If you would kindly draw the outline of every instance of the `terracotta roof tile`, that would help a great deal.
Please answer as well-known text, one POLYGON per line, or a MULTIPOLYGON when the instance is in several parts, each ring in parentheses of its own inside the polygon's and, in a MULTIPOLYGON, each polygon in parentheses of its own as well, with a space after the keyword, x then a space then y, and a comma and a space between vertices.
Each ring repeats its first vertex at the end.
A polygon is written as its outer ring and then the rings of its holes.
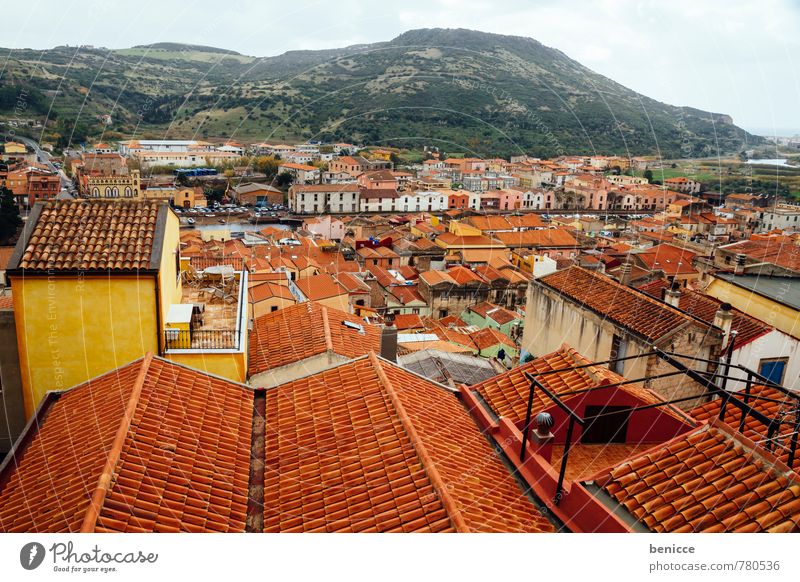
MULTIPOLYGON (((542 376, 538 379, 551 391, 558 395, 599 386, 603 383, 615 383, 625 379, 603 366, 598 365, 579 369, 569 369, 592 363, 572 348, 564 347, 559 350, 526 363, 500 375, 475 385, 473 388, 498 416, 508 417, 515 425, 524 421, 530 384, 524 373, 539 373, 552 370, 566 369, 566 371, 542 376)), ((662 401, 659 397, 649 390, 633 384, 629 384, 616 388, 634 396, 641 401, 649 404, 662 401)), ((533 409, 539 411, 551 406, 552 402, 537 392, 533 409)))
POLYGON ((566 247, 571 248, 578 247, 579 243, 570 232, 562 228, 547 228, 549 229, 530 230, 510 232, 499 232, 494 235, 497 239, 510 248, 527 247, 533 248, 566 247))
POLYGON ((618 283, 607 277, 575 266, 538 279, 536 283, 546 286, 626 328, 630 329, 653 341, 657 341, 669 332, 687 324, 704 325, 689 316, 643 293, 618 283))
POLYGON ((781 462, 723 424, 703 425, 670 441, 657 446, 595 478, 604 489, 642 523, 655 532, 683 533, 692 532, 751 532, 770 531, 774 528, 789 531, 800 531, 800 477, 789 471, 781 462))
POLYGON ((62 393, 49 409, 0 493, 0 531, 49 532, 106 531, 244 531, 247 503, 253 406, 253 392, 247 388, 158 358, 147 357, 62 393), (110 482, 100 476, 110 470, 110 482))
POLYGON ((552 526, 531 504, 453 393, 372 355, 267 391, 265 499, 275 500, 264 507, 265 532, 319 531, 324 532, 552 531, 552 526))
POLYGON ((380 350, 380 328, 366 323, 359 317, 311 302, 304 302, 262 316, 255 319, 249 342, 249 370, 251 375, 257 374, 323 353, 330 349, 335 353, 345 357, 359 357, 373 350, 380 350), (344 325, 345 321, 363 326, 363 335, 357 330, 344 325))
MULTIPOLYGON (((759 412, 771 418, 782 419, 788 419, 792 418, 797 400, 776 389, 764 386, 754 386, 751 390, 751 395, 768 398, 777 402, 760 399, 751 399, 748 404, 759 412)), ((773 453, 784 462, 788 462, 789 452, 789 440, 793 431, 792 424, 783 423, 775 436, 778 440, 773 453)), ((751 416, 747 416, 743 435, 757 443, 767 440, 767 426, 751 416)), ((722 400, 717 399, 699 406, 689 413, 699 421, 709 421, 718 417, 722 400)), ((724 422, 732 428, 738 430, 742 414, 739 408, 729 403, 726 407, 724 422)), ((744 392, 737 392, 736 395, 740 400, 744 400, 744 392)), ((795 464, 796 472, 800 464, 799 459, 795 464)))
POLYGON ((424 329, 424 324, 418 314, 400 314, 395 316, 394 326, 401 331, 411 329, 424 329))
POLYGON ((158 213, 163 204, 153 201, 53 201, 42 203, 40 215, 25 245, 18 267, 29 270, 133 270, 150 268, 158 213))
POLYGON ((470 334, 470 337, 479 350, 483 350, 499 344, 516 350, 516 345, 514 341, 505 334, 492 328, 484 328, 470 334))
MULTIPOLYGON (((691 290, 682 288, 678 305, 679 309, 712 325, 716 314, 722 302, 716 298, 691 290)), ((737 331, 734 347, 737 349, 774 329, 770 326, 734 308, 731 309, 732 319, 731 329, 737 331)), ((639 290, 657 299, 661 299, 663 290, 668 288, 668 283, 664 280, 657 280, 638 287, 639 290)))
POLYGON ((311 301, 317 301, 341 295, 347 294, 347 290, 343 285, 339 284, 333 276, 327 273, 321 273, 321 274, 299 279, 295 281, 295 285, 303 294, 307 298, 311 301))

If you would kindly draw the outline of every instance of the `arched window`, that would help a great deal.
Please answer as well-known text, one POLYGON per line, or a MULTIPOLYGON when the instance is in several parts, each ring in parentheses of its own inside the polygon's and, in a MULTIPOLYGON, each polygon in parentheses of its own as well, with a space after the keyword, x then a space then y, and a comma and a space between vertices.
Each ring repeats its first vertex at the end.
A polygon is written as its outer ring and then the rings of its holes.
POLYGON ((104 191, 104 197, 111 197, 111 188, 107 187, 106 187, 104 191))
POLYGON ((118 197, 118 188, 116 187, 115 186, 112 190, 112 195, 114 198, 118 197))
POLYGON ((92 196, 95 197, 99 197, 99 189, 96 187, 95 186, 92 190, 92 196))
POLYGON ((125 197, 131 197, 132 195, 132 191, 130 187, 126 187, 125 190, 125 197))

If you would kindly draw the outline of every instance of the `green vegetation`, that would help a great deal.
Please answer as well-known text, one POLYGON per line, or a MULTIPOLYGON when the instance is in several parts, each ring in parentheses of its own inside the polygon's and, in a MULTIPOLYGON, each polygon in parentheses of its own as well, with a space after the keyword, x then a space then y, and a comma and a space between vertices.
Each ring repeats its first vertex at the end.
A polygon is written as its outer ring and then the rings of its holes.
POLYGON ((15 201, 12 191, 5 187, 0 187, 0 242, 6 245, 10 238, 14 236, 19 228, 22 224, 18 207, 15 201))
MULTIPOLYGON (((165 43, 114 51, 60 47, 47 51, 10 50, 1 81, 38 91, 59 117, 83 124, 91 135, 101 139, 109 130, 134 138, 150 134, 164 138, 229 138, 276 141, 308 139, 360 142, 416 150, 435 145, 452 155, 503 156, 525 153, 541 156, 576 153, 699 157, 738 152, 762 141, 733 125, 727 116, 663 104, 638 94, 580 65, 560 52, 530 39, 459 30, 426 29, 407 32, 391 41, 336 50, 289 52, 277 57, 255 59, 220 49, 165 43), (113 125, 103 125, 98 119, 105 114, 113 115, 113 125)), ((7 103, 0 115, 12 115, 7 103)), ((50 125, 47 132, 62 133, 50 125)))

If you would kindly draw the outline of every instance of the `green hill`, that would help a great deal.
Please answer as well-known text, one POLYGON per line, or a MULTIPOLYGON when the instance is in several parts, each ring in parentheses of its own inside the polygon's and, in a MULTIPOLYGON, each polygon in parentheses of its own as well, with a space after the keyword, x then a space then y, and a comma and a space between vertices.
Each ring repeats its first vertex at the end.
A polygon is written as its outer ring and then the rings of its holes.
POLYGON ((736 152, 762 141, 734 125, 728 116, 664 104, 630 90, 586 68, 560 52, 531 39, 464 30, 428 29, 409 31, 388 42, 321 51, 292 51, 276 57, 255 58, 220 49, 165 42, 115 51, 61 47, 46 51, 10 50, 8 63, 0 78, 0 116, 12 117, 16 94, 22 92, 35 97, 27 115, 56 116, 47 131, 73 134, 93 137, 103 131, 124 136, 235 138, 246 140, 329 139, 411 147, 438 145, 447 151, 484 155, 580 153, 660 154, 666 158, 704 156, 736 152), (101 126, 97 118, 110 113, 114 121, 110 127, 101 126))

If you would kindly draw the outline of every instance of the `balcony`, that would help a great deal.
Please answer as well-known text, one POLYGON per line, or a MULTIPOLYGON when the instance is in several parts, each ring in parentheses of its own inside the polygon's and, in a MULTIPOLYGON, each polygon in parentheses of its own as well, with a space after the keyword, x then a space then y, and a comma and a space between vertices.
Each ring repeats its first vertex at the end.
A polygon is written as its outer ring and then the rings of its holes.
POLYGON ((183 273, 182 297, 180 303, 171 305, 164 325, 163 336, 164 351, 168 354, 187 353, 232 353, 244 350, 245 344, 244 335, 247 331, 247 305, 246 301, 247 275, 245 270, 237 271, 230 265, 208 263, 202 271, 191 267, 183 273))

